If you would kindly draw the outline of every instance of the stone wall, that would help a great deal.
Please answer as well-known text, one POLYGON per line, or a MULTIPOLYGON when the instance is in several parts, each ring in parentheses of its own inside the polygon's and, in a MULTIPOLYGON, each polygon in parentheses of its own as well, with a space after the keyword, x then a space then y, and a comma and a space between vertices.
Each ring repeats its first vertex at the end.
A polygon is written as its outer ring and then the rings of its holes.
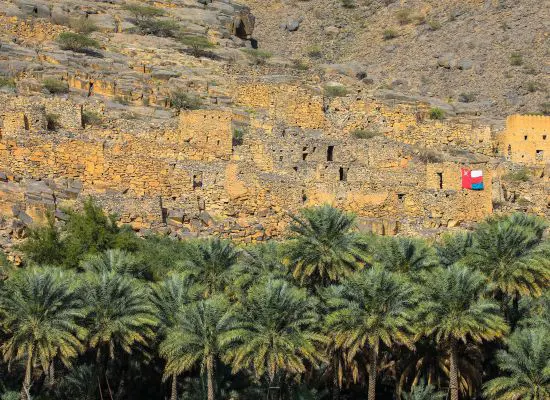
POLYGON ((520 163, 543 165, 550 162, 550 117, 546 116, 530 115, 526 116, 520 115, 513 115, 507 118, 506 124, 506 128, 498 137, 498 146, 499 152, 509 160, 520 163))

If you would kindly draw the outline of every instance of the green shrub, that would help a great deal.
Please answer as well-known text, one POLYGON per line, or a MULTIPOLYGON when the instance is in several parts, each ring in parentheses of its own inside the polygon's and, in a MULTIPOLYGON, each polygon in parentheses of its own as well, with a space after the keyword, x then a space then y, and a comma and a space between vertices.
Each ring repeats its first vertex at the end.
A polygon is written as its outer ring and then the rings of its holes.
POLYGON ((342 0, 342 6, 345 8, 352 9, 356 7, 355 1, 353 0, 342 0))
POLYGON ((6 77, 0 76, 0 87, 6 87, 13 88, 15 87, 15 83, 14 79, 6 77))
POLYGON ((353 136, 358 139, 370 139, 377 136, 381 136, 382 135, 380 132, 376 131, 368 130, 358 129, 351 132, 352 136, 353 136))
POLYGON ((264 50, 256 49, 243 49, 242 51, 249 55, 253 61, 255 65, 262 65, 266 63, 268 59, 272 57, 272 53, 264 50))
POLYGON ((445 111, 438 107, 434 107, 430 109, 429 114, 429 118, 433 120, 440 120, 444 119, 445 115, 445 111))
POLYGON ((98 28, 90 19, 83 17, 75 19, 71 19, 69 22, 69 27, 75 31, 82 34, 88 34, 98 30, 98 28))
POLYGON ((343 97, 347 95, 347 91, 346 87, 337 85, 328 85, 324 87, 324 92, 325 96, 330 97, 343 97))
POLYGON ((513 66, 519 66, 523 64, 523 58, 522 54, 518 52, 515 52, 510 55, 510 64, 513 66))
POLYGON ((305 71, 309 70, 310 67, 308 63, 305 61, 301 59, 295 59, 297 60, 293 60, 293 68, 294 68, 301 71, 305 71))
POLYGON ((461 93, 458 98, 459 101, 465 103, 470 103, 474 101, 475 101, 476 96, 474 93, 468 92, 470 93, 461 93))
POLYGON ((397 11, 395 15, 397 20, 399 24, 404 25, 406 25, 412 22, 412 10, 410 9, 402 9, 397 11))
POLYGON ((233 146, 239 146, 243 144, 244 137, 245 133, 245 130, 242 128, 238 128, 233 131, 233 133, 232 142, 233 146))
POLYGON ((69 88, 67 82, 53 78, 45 78, 42 83, 44 88, 50 92, 52 94, 58 94, 67 93, 69 92, 69 88))
POLYGON ((180 25, 176 21, 170 20, 148 19, 136 21, 136 25, 140 33, 146 35, 152 35, 160 37, 177 37, 181 29, 180 25))
POLYGON ((386 40, 390 40, 395 38, 398 37, 398 32, 393 29, 385 29, 383 32, 383 39, 386 40))
POLYGON ((56 131, 59 127, 59 115, 50 113, 46 114, 47 129, 51 131, 56 131))
POLYGON ((178 89, 172 92, 170 96, 170 106, 178 110, 195 110, 200 108, 202 104, 200 98, 196 96, 183 91, 178 89))
POLYGON ((192 54, 197 57, 203 55, 206 49, 209 49, 215 47, 214 44, 209 41, 206 37, 202 36, 196 36, 188 35, 180 38, 181 43, 185 45, 190 47, 192 54))
POLYGON ((321 58, 323 55, 322 50, 320 46, 314 45, 307 50, 307 55, 312 58, 321 58))
POLYGON ((442 26, 441 22, 437 20, 433 19, 431 19, 427 21, 428 27, 429 25, 430 30, 434 31, 439 30, 442 26))
POLYGON ((531 175, 531 174, 529 169, 524 167, 525 168, 518 169, 520 170, 513 171, 504 176, 504 179, 511 182, 526 182, 530 181, 531 175))
POLYGON ((100 113, 93 111, 88 110, 84 110, 82 113, 82 124, 85 126, 96 126, 100 125, 102 121, 102 117, 100 113))
POLYGON ((540 90, 541 86, 540 83, 533 81, 531 81, 527 83, 527 87, 526 88, 528 92, 533 93, 539 90, 540 90))
POLYGON ((63 50, 71 50, 77 52, 82 52, 84 53, 92 49, 99 48, 99 43, 95 40, 85 35, 77 33, 67 32, 62 32, 58 37, 57 41, 63 50))
POLYGON ((550 102, 545 102, 540 104, 541 113, 544 115, 550 115, 550 102))
POLYGON ((135 4, 127 4, 123 6, 123 9, 130 12, 134 17, 137 21, 141 21, 148 20, 164 15, 164 11, 158 8, 150 6, 146 6, 133 3, 135 4))

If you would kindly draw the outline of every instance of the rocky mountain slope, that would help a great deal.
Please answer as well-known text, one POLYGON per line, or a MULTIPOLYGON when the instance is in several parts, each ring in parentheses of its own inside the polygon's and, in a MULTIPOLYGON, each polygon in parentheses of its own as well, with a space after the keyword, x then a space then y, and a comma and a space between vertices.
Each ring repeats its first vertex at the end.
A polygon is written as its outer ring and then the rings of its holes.
POLYGON ((514 113, 539 113, 548 108, 550 84, 550 2, 546 0, 375 0, 243 0, 253 11, 257 19, 257 27, 254 34, 261 48, 307 63, 324 72, 334 70, 326 64, 344 64, 351 70, 365 72, 368 78, 363 80, 369 89, 391 89, 411 95, 437 97, 461 112, 480 113, 490 116, 502 117, 514 113))

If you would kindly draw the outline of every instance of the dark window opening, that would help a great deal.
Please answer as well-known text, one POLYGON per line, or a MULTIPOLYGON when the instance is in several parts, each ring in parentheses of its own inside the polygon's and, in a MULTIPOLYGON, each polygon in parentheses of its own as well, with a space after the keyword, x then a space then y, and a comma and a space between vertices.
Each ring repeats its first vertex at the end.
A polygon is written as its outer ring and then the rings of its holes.
POLYGON ((93 82, 89 82, 88 95, 86 96, 90 97, 92 94, 94 86, 94 83, 93 82))
POLYGON ((508 145, 508 149, 507 150, 508 156, 511 156, 512 154, 512 149, 511 145, 508 145))
POLYGON ((38 14, 38 9, 35 5, 35 7, 33 7, 33 12, 34 14, 38 14))
POLYGON ((536 150, 536 159, 537 161, 541 161, 543 160, 544 152, 543 150, 536 150))
POLYGON ((316 147, 313 147, 312 152, 313 153, 315 153, 316 149, 316 147))
POLYGON ((279 161, 283 161, 283 157, 282 154, 279 158, 279 161))
POLYGON ((307 196, 304 190, 302 190, 302 201, 304 204, 307 200, 307 196))
POLYGON ((328 146, 327 151, 327 161, 333 161, 334 151, 334 146, 328 146))
POLYGON ((544 140, 548 139, 547 138, 547 135, 543 135, 542 138, 544 140))
POLYGON ((193 176, 193 190, 195 190, 197 188, 201 188, 203 187, 202 174, 203 173, 199 173, 194 175, 193 176))
POLYGON ((303 153, 302 155, 302 159, 305 161, 307 159, 308 153, 303 153))
POLYGON ((217 140, 217 146, 221 145, 220 144, 220 140, 217 140))
POLYGON ((439 188, 442 189, 443 189, 443 173, 439 172, 437 173, 439 184, 439 188))
POLYGON ((298 172, 298 167, 296 166, 292 168, 294 169, 293 170, 296 172, 298 172))
POLYGON ((398 193, 397 196, 399 201, 404 201, 405 197, 405 194, 401 193, 398 193))
POLYGON ((528 137, 526 134, 524 137, 524 140, 527 140, 528 138, 528 137))
POLYGON ((350 168, 346 168, 340 167, 339 172, 339 180, 342 181, 347 181, 347 173, 349 169, 350 168))
POLYGON ((28 118, 25 114, 24 116, 24 128, 25 130, 29 130, 30 129, 29 124, 28 118))

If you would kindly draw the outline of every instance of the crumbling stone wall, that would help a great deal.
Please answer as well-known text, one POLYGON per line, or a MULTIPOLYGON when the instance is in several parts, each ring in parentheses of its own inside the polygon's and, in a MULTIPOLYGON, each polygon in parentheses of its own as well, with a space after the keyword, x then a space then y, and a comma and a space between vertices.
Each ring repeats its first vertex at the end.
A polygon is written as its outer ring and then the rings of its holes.
POLYGON ((550 162, 550 116, 528 115, 512 115, 507 118, 506 124, 506 128, 498 137, 498 145, 499 153, 511 161, 521 163, 543 165, 550 162))

